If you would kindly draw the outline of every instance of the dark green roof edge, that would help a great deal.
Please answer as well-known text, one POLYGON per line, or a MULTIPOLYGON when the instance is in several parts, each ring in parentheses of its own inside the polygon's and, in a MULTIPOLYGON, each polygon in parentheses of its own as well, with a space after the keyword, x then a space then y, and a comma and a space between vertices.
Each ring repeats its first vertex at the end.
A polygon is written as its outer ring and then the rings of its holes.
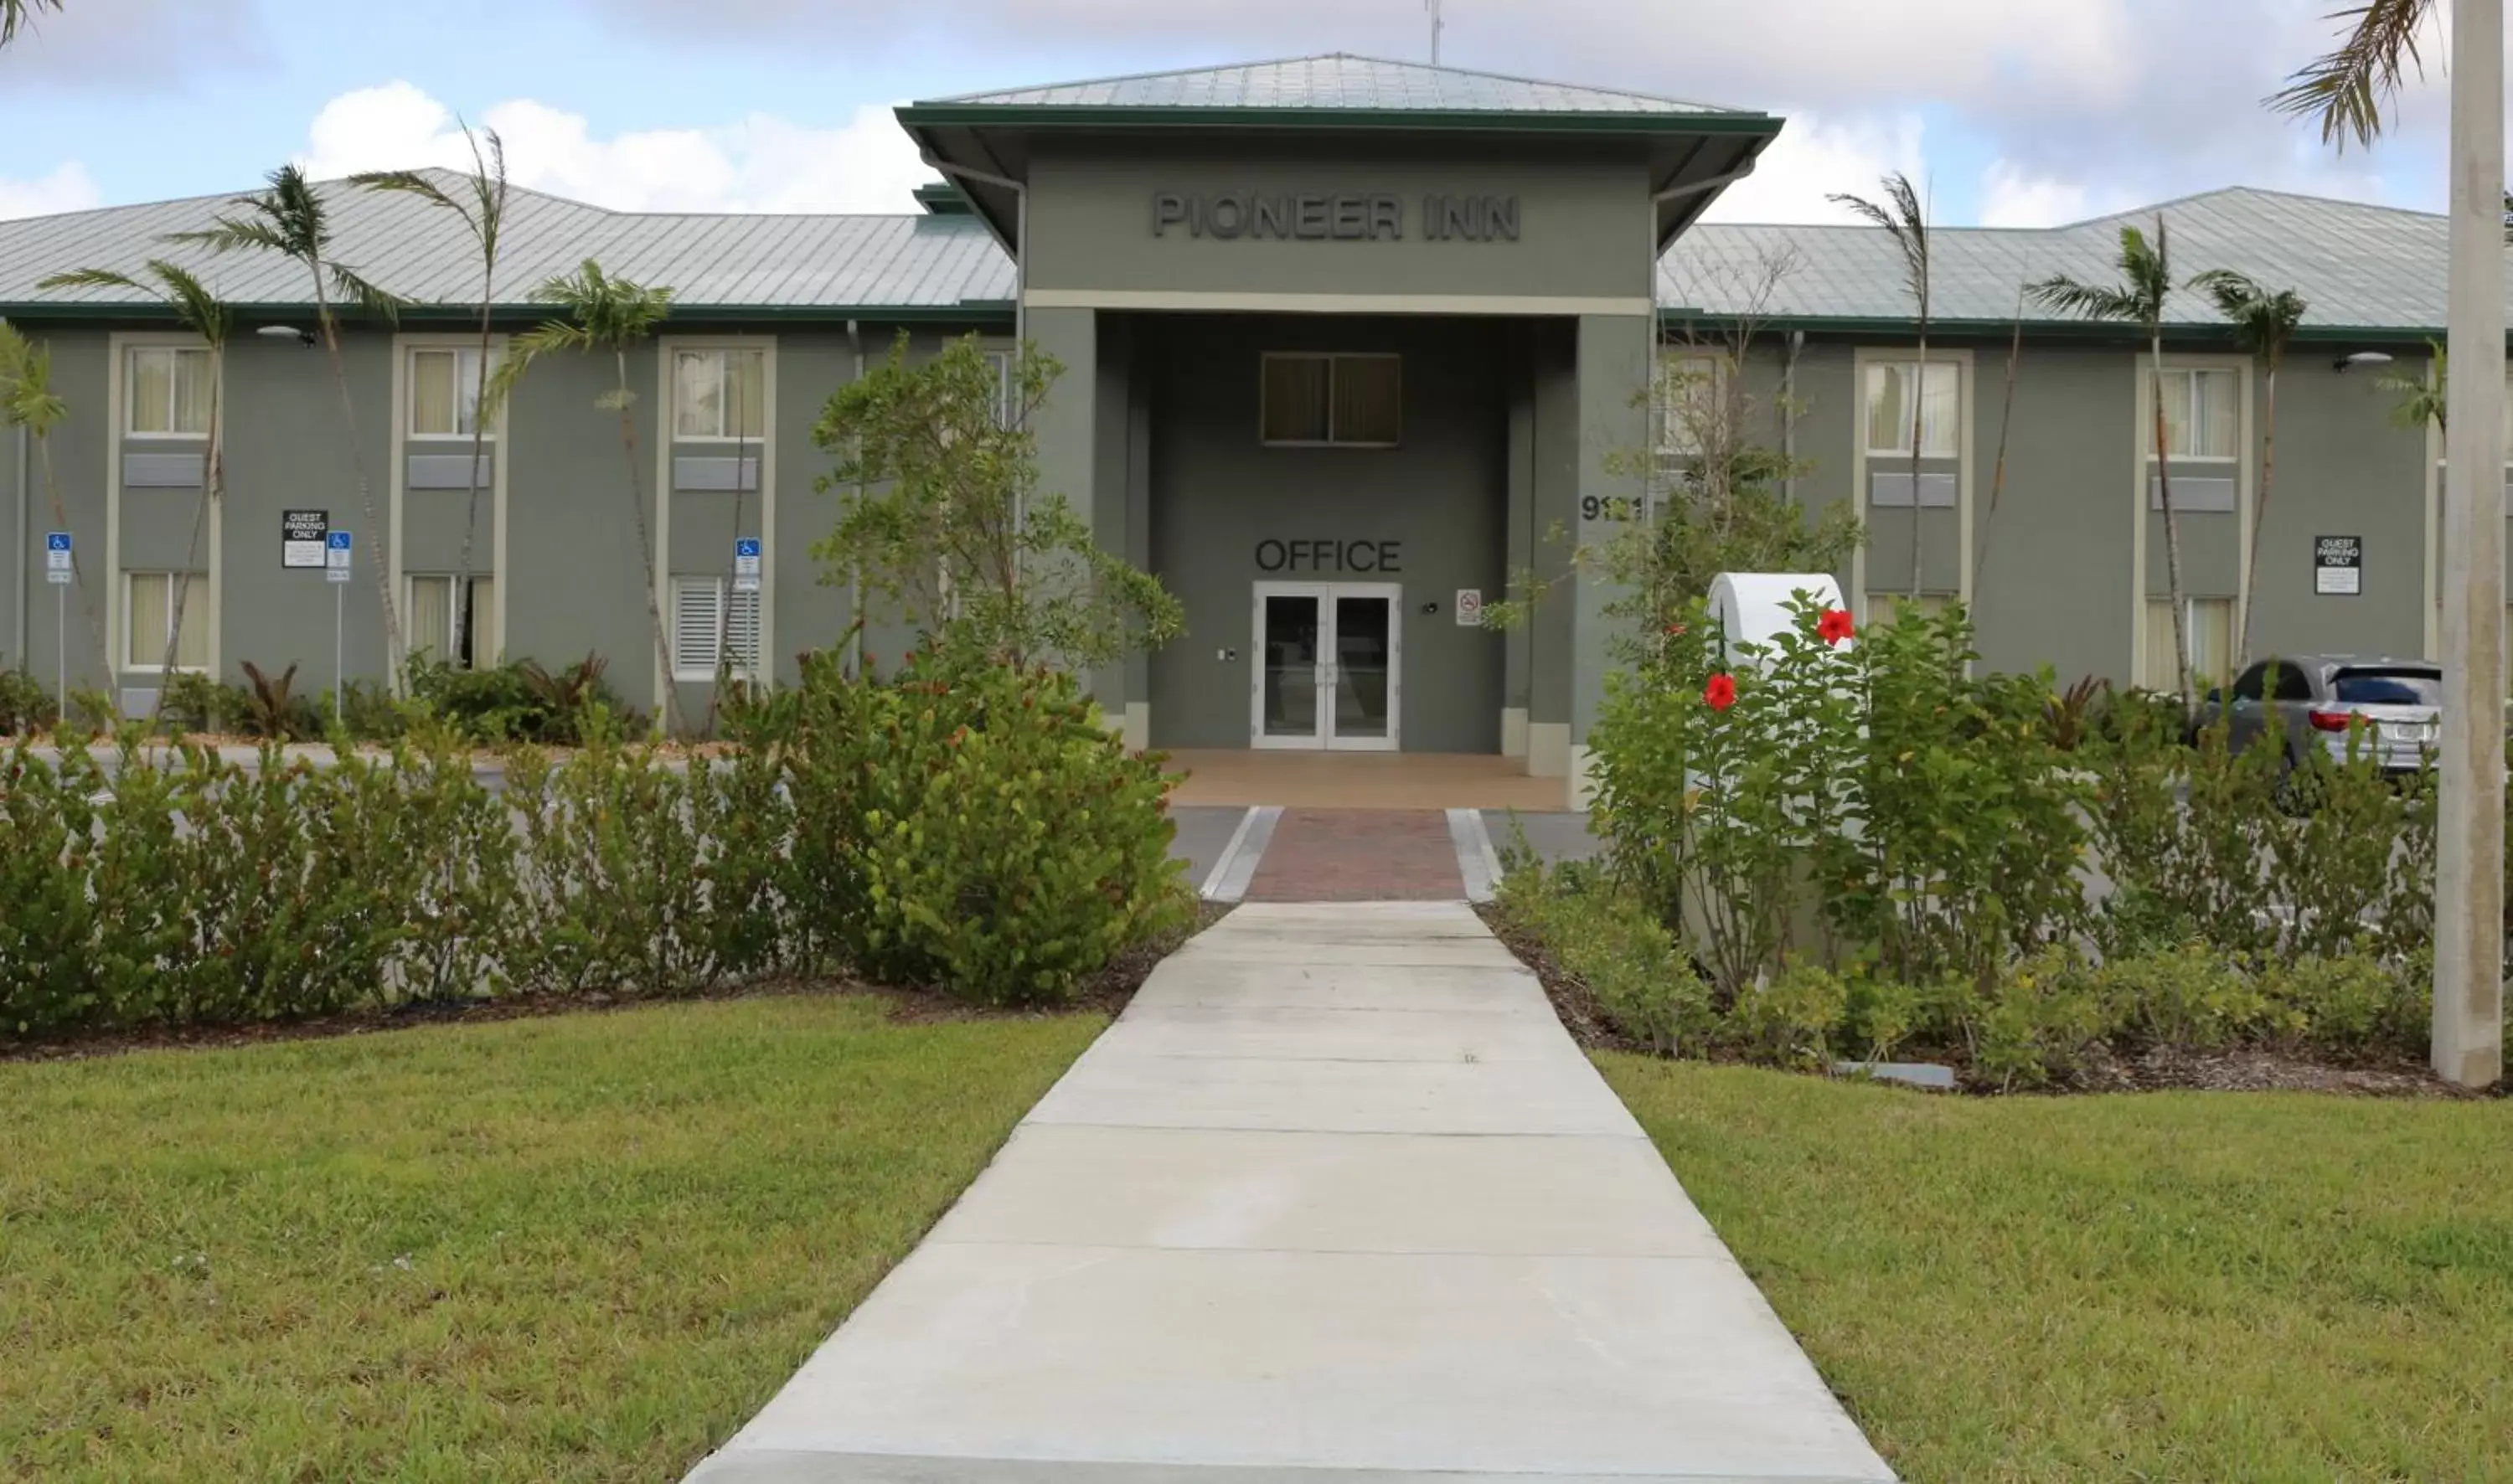
POLYGON ((1375 130, 1399 132, 1613 135, 1775 134, 1784 121, 1763 112, 1577 111, 1324 108, 1300 107, 985 104, 930 102, 901 105, 895 112, 906 127, 1211 128, 1256 130, 1375 130))
MULTIPOLYGON (((851 320, 890 323, 953 323, 991 324, 1016 318, 1012 300, 969 300, 953 305, 860 305, 857 306, 674 303, 665 323, 754 319, 792 323, 842 323, 851 320)), ((142 302, 31 302, 0 304, 0 318, 23 321, 105 321, 172 323, 176 317, 158 304, 142 302)), ((309 303, 232 304, 229 309, 239 321, 271 322, 310 318, 314 306, 309 303)), ((415 305, 402 309, 400 322, 478 324, 477 305, 415 305)), ((528 306, 500 306, 492 317, 499 322, 540 322, 554 317, 546 308, 528 306)), ((363 315, 340 315, 343 324, 370 325, 380 323, 363 315)))
MULTIPOLYGON (((1691 324, 1733 328, 1742 319, 1750 319, 1758 332, 1805 331, 1812 333, 1916 336, 1919 327, 1915 318, 1799 315, 1741 316, 1698 307, 1660 305, 1657 316, 1661 329, 1691 324)), ((2342 326, 2305 324, 2295 330, 2294 338, 2300 342, 2420 341, 2444 336, 2443 327, 2342 326)), ((2027 338, 2143 340, 2143 331, 2134 325, 2078 320, 2026 319, 2020 323, 2027 338)), ((2019 323, 2013 319, 1935 319, 1928 326, 1931 336, 2011 338, 2019 323)), ((2165 324, 2163 333, 2168 340, 2231 339, 2232 327, 2221 324, 2185 322, 2165 324)))

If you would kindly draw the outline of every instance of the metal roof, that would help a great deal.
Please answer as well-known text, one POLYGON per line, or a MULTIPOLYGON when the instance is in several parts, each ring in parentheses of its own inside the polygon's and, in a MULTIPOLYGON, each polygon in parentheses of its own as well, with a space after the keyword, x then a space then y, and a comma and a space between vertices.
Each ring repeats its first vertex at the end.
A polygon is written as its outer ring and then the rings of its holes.
MULTIPOLYGON (((501 244, 498 299, 501 307, 534 312, 531 288, 595 257, 612 273, 673 290, 679 313, 884 309, 944 311, 1010 300, 1015 291, 1014 268, 978 221, 964 215, 798 215, 618 213, 517 187, 511 191, 501 244)), ((214 292, 235 305, 301 309, 311 301, 305 274, 297 263, 266 253, 209 254, 161 242, 165 234, 206 227, 234 198, 218 196, 0 222, 0 310, 98 312, 154 301, 122 289, 39 290, 42 278, 85 266, 136 272, 157 255, 195 269, 214 292)), ((332 214, 336 259, 417 303, 477 308, 479 276, 476 246, 459 218, 410 194, 361 191, 335 180, 317 186, 332 214)), ((463 176, 431 171, 451 194, 463 176)))
MULTIPOLYGON (((2449 235, 2445 216, 2240 186, 2049 229, 1937 228, 1931 233, 1932 314, 1935 321, 2048 324, 2059 318, 2018 295, 2022 285, 2061 274, 2092 283, 2116 283, 2120 227, 2135 224, 2151 236, 2159 215, 2167 224, 2171 264, 2176 281, 2218 267, 2244 272, 2270 289, 2294 289, 2309 302, 2306 332, 2439 332, 2444 323, 2449 235)), ((1911 322, 1913 315, 1900 254, 1888 234, 1871 226, 1699 224, 1661 257, 1657 293, 1662 307, 1716 318, 1751 313, 1772 322, 1911 322)), ((2168 299, 2168 322, 2186 327, 2223 325, 2205 295, 2184 289, 2168 299)))
MULTIPOLYGON (((965 215, 795 215, 617 213, 520 188, 511 195, 498 296, 503 309, 531 314, 530 288, 591 257, 635 281, 673 288, 681 314, 832 315, 884 312, 989 318, 1007 313, 1017 286, 1013 264, 977 216, 965 215)), ((2307 298, 2306 334, 2438 333, 2444 323, 2449 223, 2435 215, 2238 187, 2050 229, 1938 228, 1933 235, 1933 318, 1946 330, 2011 326, 2019 311, 2019 286, 2059 272, 2095 283, 2115 280, 2119 227, 2166 217, 2175 277, 2224 266, 2307 298)), ((1659 300, 1666 313, 1892 332, 1912 321, 1899 254, 1885 232, 1859 225, 1695 225, 1660 259, 1659 300), (1769 262, 1785 268, 1761 292, 1769 262)), ((217 293, 246 309, 301 310, 310 300, 298 265, 263 253, 216 256, 160 243, 162 234, 206 226, 233 198, 205 197, 0 222, 0 313, 103 313, 154 303, 126 290, 37 290, 42 277, 88 265, 134 271, 156 254, 198 268, 217 293)), ((477 308, 477 265, 470 235, 455 216, 409 195, 360 192, 330 181, 320 186, 334 213, 337 258, 414 301, 464 312, 477 308)), ((2168 305, 2176 326, 2218 328, 2215 312, 2199 294, 2181 292, 2168 305)), ((2028 325, 2055 323, 2028 300, 2021 307, 2028 325)))
POLYGON ((911 105, 916 108, 948 105, 1022 108, 1247 109, 1533 114, 1700 115, 1742 111, 1654 96, 1341 54, 1333 54, 1224 66, 1156 72, 953 97, 911 105))

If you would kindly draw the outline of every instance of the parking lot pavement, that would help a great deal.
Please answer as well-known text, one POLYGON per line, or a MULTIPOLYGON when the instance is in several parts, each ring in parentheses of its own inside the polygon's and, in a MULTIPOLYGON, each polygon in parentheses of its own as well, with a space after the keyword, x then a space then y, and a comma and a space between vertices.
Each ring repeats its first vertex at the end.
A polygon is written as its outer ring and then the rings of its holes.
POLYGON ((1186 862, 1186 883, 1200 889, 1210 878, 1249 811, 1242 806, 1177 805, 1169 810, 1177 831, 1170 849, 1171 857, 1186 862))
POLYGON ((1583 812, 1533 812, 1504 809, 1484 810, 1484 824, 1496 850, 1505 854, 1522 829, 1528 845, 1546 863, 1589 858, 1603 851, 1603 842, 1588 831, 1588 815, 1583 812))

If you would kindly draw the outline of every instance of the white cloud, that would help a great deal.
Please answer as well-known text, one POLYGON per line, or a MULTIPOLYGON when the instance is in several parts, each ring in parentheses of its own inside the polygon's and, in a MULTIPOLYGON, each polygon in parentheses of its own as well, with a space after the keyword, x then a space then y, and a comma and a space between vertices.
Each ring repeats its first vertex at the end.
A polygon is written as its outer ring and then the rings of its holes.
POLYGON ((1978 224, 1991 227, 2044 227, 2085 219, 2095 213, 2088 211, 2089 191, 2082 183, 2031 175, 2007 160, 1994 162, 1983 176, 1978 224))
POLYGON ((1827 199, 1830 193, 1845 191, 1873 195, 1879 178, 1898 169, 1925 186, 1922 123, 1915 114, 1874 119, 1832 120, 1815 114, 1789 114, 1785 130, 1764 152, 1753 175, 1730 187, 1705 215, 1705 220, 1763 223, 1848 223, 1855 218, 1827 199))
POLYGON ((100 192, 84 168, 76 162, 66 162, 45 176, 23 180, 0 177, 0 219, 45 215, 86 210, 102 204, 100 192))
MULTIPOLYGON (((501 136, 513 183, 618 210, 738 212, 904 212, 914 210, 911 189, 933 176, 886 106, 863 104, 840 128, 819 129, 757 113, 724 125, 598 135, 587 118, 534 99, 515 99, 490 106, 478 121, 501 136)), ((300 164, 318 179, 361 171, 438 165, 467 170, 470 156, 452 110, 413 84, 399 81, 336 97, 317 113, 300 164)))

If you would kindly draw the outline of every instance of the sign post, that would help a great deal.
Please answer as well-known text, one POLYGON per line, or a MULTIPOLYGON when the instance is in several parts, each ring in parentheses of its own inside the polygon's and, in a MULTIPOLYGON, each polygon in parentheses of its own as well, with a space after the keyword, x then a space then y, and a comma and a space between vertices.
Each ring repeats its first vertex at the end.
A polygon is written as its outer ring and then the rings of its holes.
MULTIPOLYGON (((762 543, 759 537, 741 537, 735 540, 733 590, 735 594, 759 594, 762 582, 762 543)), ((759 681, 757 670, 760 657, 756 654, 758 626, 754 620, 753 635, 753 652, 749 658, 748 679, 755 686, 759 681)), ((732 604, 728 601, 721 637, 730 640, 732 604)))
POLYGON ((352 575, 352 536, 350 530, 326 530, 322 550, 326 579, 335 591, 336 643, 335 647, 334 720, 337 725, 342 719, 342 693, 344 686, 344 591, 352 575))
POLYGON ((56 589, 57 608, 57 694, 56 728, 60 727, 67 717, 66 692, 66 589, 73 577, 73 550, 71 533, 54 530, 46 535, 46 581, 56 589))

